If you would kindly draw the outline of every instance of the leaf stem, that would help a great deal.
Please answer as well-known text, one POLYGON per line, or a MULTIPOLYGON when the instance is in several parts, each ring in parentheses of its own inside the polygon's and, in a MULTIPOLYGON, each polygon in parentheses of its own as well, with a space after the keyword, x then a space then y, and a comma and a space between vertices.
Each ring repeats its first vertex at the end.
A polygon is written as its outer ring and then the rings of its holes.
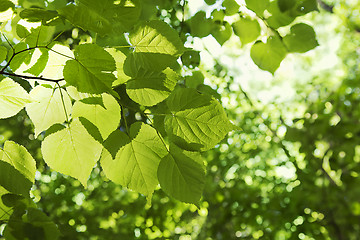
POLYGON ((56 82, 57 85, 59 89, 62 103, 64 111, 66 117, 66 121, 69 125, 69 121, 67 112, 64 100, 63 94, 61 90, 62 90, 60 85, 59 82, 56 82))
POLYGON ((130 132, 129 131, 127 122, 125 114, 123 105, 119 103, 119 104, 121 108, 122 119, 123 119, 126 130, 126 131, 129 135, 130 132))

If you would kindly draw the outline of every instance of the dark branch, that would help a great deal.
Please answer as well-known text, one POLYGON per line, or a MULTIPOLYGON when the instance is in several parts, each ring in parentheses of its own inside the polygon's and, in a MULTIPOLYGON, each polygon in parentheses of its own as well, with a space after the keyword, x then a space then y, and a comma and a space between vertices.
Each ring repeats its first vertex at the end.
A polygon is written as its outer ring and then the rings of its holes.
POLYGON ((319 4, 324 10, 328 12, 333 13, 333 8, 334 6, 328 4, 321 0, 317 0, 319 4))
POLYGON ((64 78, 60 79, 52 79, 46 78, 39 76, 40 77, 33 76, 19 75, 19 74, 4 72, 0 72, 1 75, 3 75, 17 77, 25 79, 41 80, 46 81, 53 82, 57 83, 64 80, 64 78))

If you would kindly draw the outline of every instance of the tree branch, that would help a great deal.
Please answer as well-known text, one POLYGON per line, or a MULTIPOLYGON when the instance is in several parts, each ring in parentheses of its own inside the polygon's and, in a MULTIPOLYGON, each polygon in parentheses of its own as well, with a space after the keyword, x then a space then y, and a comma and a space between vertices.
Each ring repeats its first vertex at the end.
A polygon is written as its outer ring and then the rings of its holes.
POLYGON ((53 79, 45 78, 41 76, 38 77, 34 76, 19 75, 19 74, 4 72, 0 71, 0 75, 4 75, 9 76, 17 77, 25 79, 41 80, 46 81, 53 82, 57 83, 64 80, 64 78, 58 79, 53 79))

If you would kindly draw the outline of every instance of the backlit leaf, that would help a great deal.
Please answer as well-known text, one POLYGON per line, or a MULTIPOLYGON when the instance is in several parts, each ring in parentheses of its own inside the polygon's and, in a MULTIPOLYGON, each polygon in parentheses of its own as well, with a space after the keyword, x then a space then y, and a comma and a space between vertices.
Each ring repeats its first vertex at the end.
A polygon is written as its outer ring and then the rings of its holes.
POLYGON ((9 78, 6 78, 0 81, 0 119, 5 118, 7 118, 15 115, 21 110, 25 107, 25 105, 31 102, 29 95, 20 85, 9 78))
POLYGON ((120 120, 121 116, 121 111, 120 107, 115 98, 108 94, 103 94, 101 95, 104 106, 96 104, 87 104, 82 101, 76 101, 74 105, 73 110, 72 117, 75 118, 80 117, 84 117, 96 126, 99 130, 103 139, 106 139, 119 125, 120 120))
POLYGON ((211 96, 200 93, 194 89, 176 89, 169 97, 166 101, 171 114, 166 116, 165 121, 165 128, 171 140, 181 147, 188 150, 203 151, 207 150, 213 147, 224 138, 227 133, 234 128, 228 119, 224 110, 218 101, 212 98, 211 96))
POLYGON ((158 170, 158 179, 163 190, 172 197, 184 202, 198 205, 205 183, 205 168, 203 164, 203 160, 201 154, 197 152, 191 152, 183 150, 173 145, 170 148, 170 152, 160 162, 158 170))
POLYGON ((135 0, 122 0, 117 4, 112 0, 105 0, 101 1, 95 0, 78 0, 76 5, 70 4, 63 8, 57 11, 74 25, 83 29, 93 31, 103 35, 115 31, 118 35, 129 29, 136 23, 139 17, 140 13, 139 1, 135 0))
POLYGON ((130 33, 129 37, 131 44, 135 47, 135 52, 141 52, 160 53, 167 54, 175 56, 179 56, 184 52, 184 47, 182 42, 178 35, 178 33, 167 24, 161 21, 154 20, 147 22, 143 22, 136 26, 136 28, 130 33))
POLYGON ((113 139, 113 143, 110 145, 117 145, 119 149, 114 160, 108 150, 104 150, 101 159, 101 165, 107 177, 114 182, 122 185, 147 196, 149 200, 158 183, 157 176, 157 169, 161 159, 167 154, 167 151, 161 140, 154 129, 148 125, 143 123, 137 122, 132 125, 130 129, 130 139, 123 133, 119 132, 118 139, 113 139))
POLYGON ((303 53, 308 51, 314 48, 319 45, 316 39, 315 33, 313 28, 312 27, 308 25, 303 23, 298 23, 300 24, 293 25, 291 28, 291 33, 287 35, 283 38, 283 41, 286 46, 290 52, 298 52, 303 53))
POLYGON ((242 45, 244 45, 250 42, 254 41, 259 37, 261 30, 260 26, 257 20, 253 20, 246 18, 241 18, 240 20, 236 22, 232 25, 235 35, 236 35, 240 38, 242 45))
POLYGON ((152 106, 162 101, 168 97, 179 79, 179 77, 172 69, 168 68, 161 72, 155 72, 141 68, 134 75, 131 80, 127 81, 126 88, 127 93, 132 100, 136 102, 145 106, 152 106))
POLYGON ((281 61, 286 57, 287 51, 284 45, 281 40, 277 37, 269 37, 266 43, 264 43, 260 41, 258 41, 252 46, 250 54, 252 59, 257 66, 261 69, 268 71, 273 74, 280 65, 281 61))
POLYGON ((66 128, 58 131, 46 137, 42 143, 41 149, 44 160, 54 170, 73 177, 79 180, 85 188, 87 185, 87 180, 92 170, 100 156, 102 147, 87 131, 78 119, 74 119, 66 128))
POLYGON ((92 44, 84 44, 76 46, 74 54, 75 54, 75 60, 68 60, 65 65, 63 74, 66 81, 69 84, 76 87, 78 91, 82 92, 93 93, 100 93, 111 90, 112 85, 113 81, 117 78, 111 73, 116 70, 116 65, 113 57, 106 51, 102 48, 96 45, 92 44))
MULTIPOLYGON (((45 87, 38 85, 30 92, 30 96, 34 103, 31 103, 26 106, 26 110, 35 127, 35 138, 43 131, 47 129, 51 126, 57 123, 62 123, 66 121, 67 117, 66 118, 64 107, 59 89, 60 88, 53 89, 45 87)), ((71 112, 72 105, 71 101, 66 91, 62 90, 61 89, 67 114, 69 119, 71 112)))

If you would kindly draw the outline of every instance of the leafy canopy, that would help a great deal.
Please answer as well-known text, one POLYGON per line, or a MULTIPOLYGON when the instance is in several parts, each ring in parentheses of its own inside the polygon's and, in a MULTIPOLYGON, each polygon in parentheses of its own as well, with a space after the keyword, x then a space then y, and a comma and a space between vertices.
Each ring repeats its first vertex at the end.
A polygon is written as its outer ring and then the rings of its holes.
MULTIPOLYGON (((237 129, 229 120, 221 104, 219 95, 213 89, 203 84, 204 78, 195 69, 199 64, 199 54, 184 46, 184 40, 188 34, 199 37, 211 35, 223 46, 233 34, 239 37, 242 44, 252 43, 251 58, 261 69, 274 73, 288 53, 309 51, 318 45, 315 34, 311 26, 301 23, 292 26, 290 32, 281 37, 276 28, 291 24, 295 18, 317 9, 314 1, 287 2, 281 1, 246 1, 245 12, 240 12, 241 7, 235 0, 226 0, 221 3, 225 11, 214 10, 209 18, 201 11, 188 19, 181 19, 180 29, 176 29, 161 20, 152 18, 145 4, 137 0, 104 1, 90 0, 79 0, 70 3, 60 0, 46 2, 20 1, 18 6, 7 0, 0 0, 0 12, 12 12, 11 16, 1 15, 1 27, 11 23, 11 40, 4 35, 0 44, 0 119, 12 117, 24 109, 34 126, 34 136, 42 140, 41 149, 43 160, 52 170, 77 178, 86 189, 88 179, 95 165, 100 165, 108 178, 112 181, 146 196, 150 204, 152 195, 158 184, 169 196, 184 202, 199 205, 205 181, 205 165, 201 154, 219 144, 230 131, 237 129), (66 41, 69 34, 77 41, 66 41), (232 23, 226 20, 230 16, 236 20, 232 23), (265 9, 271 14, 264 17, 265 9), (271 31, 261 31, 264 26, 271 31)), ((29 190, 34 182, 36 167, 35 162, 25 147, 8 140, 0 151, 0 221, 8 223, 4 235, 10 239, 24 239, 32 233, 25 231, 26 225, 36 229, 36 237, 43 239, 55 239, 60 235, 55 226, 29 199, 29 190)), ((153 3, 152 10, 159 7, 153 3)), ((210 5, 216 1, 205 1, 210 5)))

